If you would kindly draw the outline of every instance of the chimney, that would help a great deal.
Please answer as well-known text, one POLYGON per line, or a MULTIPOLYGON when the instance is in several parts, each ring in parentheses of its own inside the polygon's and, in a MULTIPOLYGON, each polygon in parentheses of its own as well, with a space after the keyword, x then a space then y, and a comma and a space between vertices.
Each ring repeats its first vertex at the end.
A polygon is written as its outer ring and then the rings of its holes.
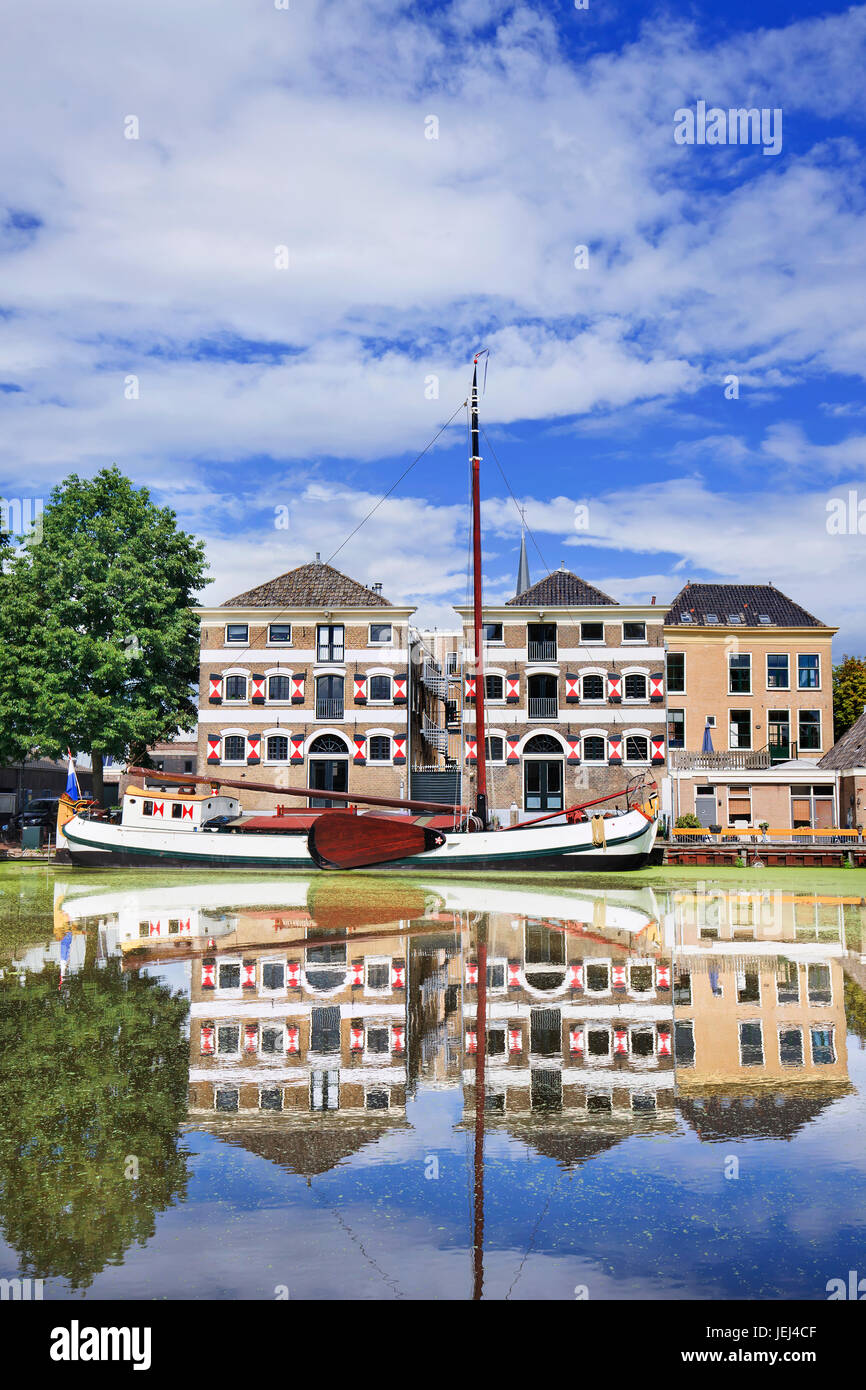
POLYGON ((651 598, 651 604, 654 605, 656 604, 656 597, 654 594, 651 598))
POLYGON ((374 593, 381 595, 383 586, 382 581, 378 581, 371 584, 371 588, 374 593))
POLYGON ((315 557, 315 563, 320 565, 321 561, 320 556, 320 552, 316 552, 315 557))

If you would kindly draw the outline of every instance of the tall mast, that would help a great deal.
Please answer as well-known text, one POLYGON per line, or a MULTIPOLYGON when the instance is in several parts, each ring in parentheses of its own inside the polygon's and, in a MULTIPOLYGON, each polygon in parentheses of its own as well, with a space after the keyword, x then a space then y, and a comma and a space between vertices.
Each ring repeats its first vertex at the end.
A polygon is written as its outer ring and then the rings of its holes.
POLYGON ((484 829, 488 823, 486 747, 485 692, 483 657, 482 564, 480 506, 480 469, 477 364, 480 353, 474 357, 470 408, 472 495, 473 582, 476 691, 476 725, 477 786, 476 811, 484 829))

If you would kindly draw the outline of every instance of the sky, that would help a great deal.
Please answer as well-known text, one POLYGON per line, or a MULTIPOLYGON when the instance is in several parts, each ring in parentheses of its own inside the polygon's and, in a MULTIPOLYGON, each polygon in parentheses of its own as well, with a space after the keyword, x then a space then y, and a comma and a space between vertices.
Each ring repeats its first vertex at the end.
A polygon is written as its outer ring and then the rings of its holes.
POLYGON ((864 128, 866 5, 770 0, 660 4, 639 0, 408 4, 387 0, 152 0, 144 7, 93 0, 83 9, 45 0, 16 12, 0 60, 0 497, 38 502, 73 471, 87 476, 114 462, 207 543, 213 604, 315 556, 417 608, 420 622, 453 628, 467 592, 468 531, 466 398, 474 352, 490 350, 482 414, 485 598, 500 602, 514 594, 523 507, 533 581, 562 563, 622 601, 668 603, 687 580, 774 583, 839 632, 836 653, 866 654, 861 582, 866 534, 864 128), (677 143, 677 111, 764 107, 782 139, 777 154, 762 144, 677 143), (396 482, 453 414, 452 423, 403 479, 396 482), (350 540, 351 532, 390 488, 394 491, 350 540))

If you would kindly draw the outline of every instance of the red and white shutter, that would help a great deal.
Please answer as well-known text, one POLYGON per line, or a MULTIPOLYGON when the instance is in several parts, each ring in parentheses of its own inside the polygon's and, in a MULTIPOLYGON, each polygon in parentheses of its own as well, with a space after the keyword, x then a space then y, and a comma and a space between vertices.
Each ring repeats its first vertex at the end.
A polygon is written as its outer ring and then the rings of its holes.
POLYGON ((253 960, 245 960, 242 964, 242 978, 241 980, 242 988, 246 989, 255 988, 256 984, 256 962, 253 960))
POLYGON ((570 1027, 569 1037, 570 1053, 577 1055, 582 1055, 584 1051, 584 1029, 580 1026, 570 1027))
POLYGON ((467 1052, 473 1054, 477 1052, 477 1032, 473 1030, 468 1030, 465 1035, 465 1048, 467 1052))
POLYGON ((628 1055, 628 1035, 627 1030, 614 1030, 614 1055, 628 1055))
POLYGON ((258 1042, 258 1024, 246 1024, 244 1030, 244 1051, 247 1053, 253 1053, 257 1050, 258 1042))
POLYGON ((608 761, 610 765, 622 764, 622 737, 618 735, 609 735, 608 742, 608 761))
POLYGON ((657 964, 656 969, 656 988, 662 990, 668 990, 671 988, 670 977, 670 965, 657 964))
POLYGON ((287 988, 300 988, 300 964, 297 962, 288 962, 286 968, 287 988))
POLYGON ((615 672, 609 672, 607 678, 607 697, 609 703, 621 703, 622 697, 622 676, 615 672))
POLYGON ((478 980, 478 966, 477 962, 471 961, 467 961, 466 966, 466 984, 469 986, 477 986, 478 980))
POLYGON ((392 761, 394 765, 402 765, 406 763, 406 745, 407 741, 405 737, 399 737, 395 736, 392 740, 392 761))
POLYGON ((362 735, 356 735, 352 737, 354 750, 353 757, 353 763, 356 765, 366 765, 366 737, 362 735))
POLYGON ((261 674, 253 674, 251 677, 251 702, 255 704, 265 704, 265 677, 261 674))
POLYGON ((662 765, 665 761, 665 741, 663 736, 653 736, 651 739, 651 765, 662 765))
POLYGON ((649 680, 649 694, 650 702, 655 703, 661 703, 664 699, 664 676, 662 672, 650 673, 649 680))
POLYGON ((466 762, 474 765, 477 761, 477 740, 474 738, 467 738, 466 743, 466 762))
POLYGON ((397 1024, 393 1024, 391 1028, 391 1048, 393 1053, 402 1053, 405 1048, 405 1029, 403 1025, 397 1024))
POLYGON ((305 697, 305 679, 304 675, 293 675, 291 678, 291 700, 292 704, 303 704, 305 697))
POLYGON ((355 704, 362 705, 366 705, 367 701, 367 678, 366 674, 356 675, 353 678, 353 692, 355 704))
POLYGON ((178 921, 178 932, 182 935, 191 935, 192 931, 192 925, 191 918, 186 918, 188 919, 178 921))
POLYGON ((513 989, 520 988, 521 984, 520 971, 520 961, 508 961, 507 970, 508 988, 513 989))
POLYGON ((153 937, 161 935, 161 924, 159 919, 149 921, 149 936, 153 937))
POLYGON ((354 1022, 350 1028, 350 1050, 354 1052, 363 1051, 364 1045, 364 1031, 362 1026, 354 1022))
POLYGON ((349 977, 349 985, 353 988, 364 986, 364 964, 363 960, 356 960, 350 963, 349 977))
POLYGON ((399 989, 401 990, 405 988, 405 962, 401 960, 393 960, 391 966, 391 972, 390 976, 392 989, 399 989))
POLYGON ((508 1032, 508 1047, 509 1053, 520 1053, 523 1049, 522 1030, 518 1027, 509 1027, 508 1032))
POLYGON ((221 739, 219 735, 209 735, 207 738, 207 756, 206 760, 208 764, 219 764, 220 760, 221 746, 221 739))
POLYGON ((303 745, 304 741, 302 735, 292 735, 290 738, 290 763, 297 764, 303 762, 303 745))
POLYGON ((258 764, 261 760, 261 735, 247 735, 246 740, 246 758, 247 764, 258 764))
POLYGON ((567 673, 565 677, 565 699, 567 704, 574 704, 579 703, 579 675, 572 673, 567 673))
POLYGON ((659 1057, 671 1057, 671 1034, 669 1030, 665 1029, 659 1029, 657 1033, 657 1053, 659 1057))
POLYGON ((519 674, 506 674, 505 681, 505 689, 506 703, 513 704, 519 703, 520 699, 520 689, 519 674))
POLYGON ((297 1053, 299 1050, 299 1028, 296 1026, 288 1026, 286 1030, 286 1051, 289 1053, 297 1053))
POLYGON ((200 1037, 200 1049, 201 1055, 213 1055, 215 1050, 215 1028, 212 1022, 202 1023, 200 1037))
POLYGON ((518 750, 519 738, 516 736, 506 736, 506 763, 510 765, 516 765, 519 761, 518 750))
POLYGON ((209 703, 214 704, 221 704, 223 697, 223 676, 219 673, 211 673, 209 676, 209 703))
POLYGON ((152 813, 154 817, 165 818, 165 803, 154 801, 152 813))
POLYGON ((181 820, 188 818, 192 821, 194 819, 193 808, 192 804, 183 803, 181 809, 181 820))
POLYGON ((465 679, 464 697, 466 701, 474 701, 476 698, 476 677, 467 675, 465 679))
POLYGON ((616 964, 612 966, 612 987, 616 990, 625 990, 627 986, 627 972, 625 964, 616 964))
POLYGON ((408 672, 401 672, 395 674, 393 682, 393 703, 396 705, 403 705, 407 704, 408 696, 408 672))
POLYGON ((568 764, 575 765, 580 763, 580 736, 567 735, 566 739, 568 750, 566 760, 568 764))
POLYGON ((568 967, 567 974, 567 984, 570 989, 575 989, 582 990, 584 986, 583 964, 573 964, 568 967))
POLYGON ((202 964, 202 977, 201 984, 203 989, 215 989, 215 979, 216 963, 215 959, 203 959, 202 964))

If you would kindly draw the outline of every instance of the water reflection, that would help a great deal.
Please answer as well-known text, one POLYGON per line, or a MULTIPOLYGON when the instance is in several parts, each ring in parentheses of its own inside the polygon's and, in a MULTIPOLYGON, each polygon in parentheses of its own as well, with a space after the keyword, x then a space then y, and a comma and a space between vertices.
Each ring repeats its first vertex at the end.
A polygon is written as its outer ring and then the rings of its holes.
MULTIPOLYGON (((409 882, 321 877, 316 880, 243 881, 93 890, 84 878, 57 887, 52 938, 13 953, 0 986, 0 1043, 6 1060, 0 1128, 0 1225, 27 1272, 80 1285, 154 1231, 154 1214, 185 1194, 182 1132, 206 1136, 310 1182, 354 1162, 420 1163, 428 1144, 420 1101, 440 1093, 460 1098, 451 1133, 463 1137, 466 1190, 471 1194, 461 1241, 472 1257, 471 1297, 485 1292, 484 1246, 521 1248, 522 1204, 533 1199, 496 1167, 514 1148, 578 1175, 622 1146, 666 1141, 685 1157, 684 1143, 790 1142, 856 1091, 849 1078, 848 1032, 864 1039, 863 900, 855 896, 630 889, 599 891, 409 882), (130 1153, 143 1156, 138 1186, 130 1188, 121 1160, 130 1153), (498 1179, 494 1213, 484 1210, 492 1176, 498 1179), (183 999, 158 982, 155 973, 181 987, 183 999)), ((327 1292, 339 1298, 353 1295, 337 1274, 327 1292)), ((657 1253, 647 1254, 645 1277, 652 1281, 657 1253)))

